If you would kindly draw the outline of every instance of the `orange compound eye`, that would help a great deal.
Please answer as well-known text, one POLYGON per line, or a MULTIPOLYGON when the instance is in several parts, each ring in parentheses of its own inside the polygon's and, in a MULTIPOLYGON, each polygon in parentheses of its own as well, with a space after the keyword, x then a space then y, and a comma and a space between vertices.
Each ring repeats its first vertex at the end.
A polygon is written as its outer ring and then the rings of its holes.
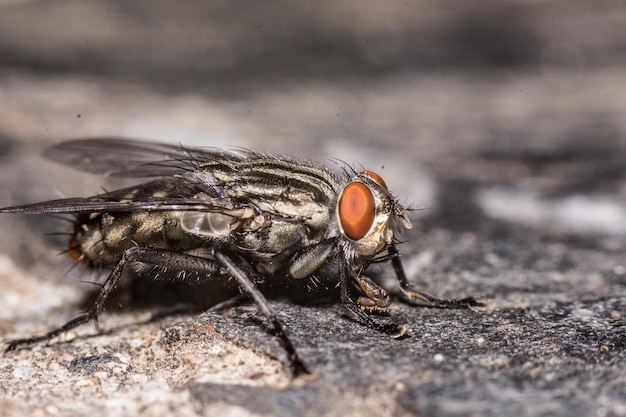
POLYGON ((383 187, 383 188, 388 189, 386 184, 385 182, 380 175, 375 172, 368 170, 363 170, 358 173, 361 174, 367 175, 370 177, 376 182, 383 187))
POLYGON ((350 239, 355 240, 360 239, 366 235, 374 221, 375 215, 375 203, 373 195, 367 186, 360 182, 350 182, 344 189, 338 205, 338 210, 339 220, 345 233, 350 239))

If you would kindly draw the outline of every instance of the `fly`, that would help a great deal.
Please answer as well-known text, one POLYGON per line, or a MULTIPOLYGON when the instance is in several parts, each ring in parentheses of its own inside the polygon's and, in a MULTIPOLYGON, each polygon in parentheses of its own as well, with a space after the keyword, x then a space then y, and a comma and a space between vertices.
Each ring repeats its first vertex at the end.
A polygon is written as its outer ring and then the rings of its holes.
POLYGON ((52 339, 60 334, 97 318, 106 300, 119 282, 128 261, 181 271, 175 278, 194 272, 206 279, 219 276, 229 276, 256 302, 274 334, 281 341, 294 376, 309 372, 286 333, 274 310, 257 286, 259 282, 283 276, 297 280, 310 278, 324 264, 336 260, 341 300, 352 319, 368 327, 395 337, 402 336, 406 331, 403 325, 379 322, 371 317, 371 313, 386 313, 392 305, 389 294, 363 273, 372 262, 390 261, 406 301, 446 308, 468 308, 484 305, 471 297, 460 299, 441 299, 417 290, 407 279, 400 258, 394 234, 412 226, 405 209, 390 192, 381 176, 370 170, 357 171, 347 167, 337 172, 310 162, 246 150, 225 150, 209 148, 192 148, 111 138, 67 141, 46 150, 47 158, 82 171, 116 177, 151 178, 143 184, 86 198, 69 198, 0 209, 0 213, 67 214, 75 216, 74 229, 68 244, 68 253, 74 261, 91 267, 112 269, 90 309, 44 335, 9 341, 7 350, 52 339))

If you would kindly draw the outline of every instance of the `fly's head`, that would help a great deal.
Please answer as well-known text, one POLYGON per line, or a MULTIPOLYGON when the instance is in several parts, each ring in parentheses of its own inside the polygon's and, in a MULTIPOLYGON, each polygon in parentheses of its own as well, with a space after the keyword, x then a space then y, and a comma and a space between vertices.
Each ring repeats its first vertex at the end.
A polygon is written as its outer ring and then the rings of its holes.
POLYGON ((373 171, 363 170, 349 181, 340 193, 336 209, 337 222, 340 234, 347 239, 351 248, 359 257, 368 259, 378 254, 387 248, 392 243, 395 230, 400 231, 404 228, 410 229, 412 225, 404 208, 390 193, 383 179, 373 171))

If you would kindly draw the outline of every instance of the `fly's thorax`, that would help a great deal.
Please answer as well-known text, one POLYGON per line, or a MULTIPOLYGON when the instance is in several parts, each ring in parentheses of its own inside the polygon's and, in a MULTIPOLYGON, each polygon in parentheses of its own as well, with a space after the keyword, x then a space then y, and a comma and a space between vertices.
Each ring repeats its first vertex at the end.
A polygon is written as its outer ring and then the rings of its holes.
POLYGON ((237 184, 229 189, 227 195, 232 196, 233 206, 224 206, 220 211, 191 211, 183 212, 180 217, 181 228, 187 233, 201 238, 207 246, 221 247, 244 254, 259 274, 272 274, 283 268, 290 258, 300 249, 320 241, 328 225, 329 209, 307 198, 296 199, 300 196, 293 190, 287 190, 282 197, 275 189, 262 190, 258 187, 254 190, 244 184, 237 184), (245 199, 245 204, 236 203, 245 199))
POLYGON ((410 228, 411 224, 404 209, 394 198, 388 190, 384 180, 375 172, 363 170, 354 177, 345 186, 341 192, 337 201, 336 210, 337 223, 340 234, 346 238, 353 249, 361 257, 368 258, 374 256, 382 251, 393 242, 394 225, 410 228))
MULTIPOLYGON (((333 173, 323 167, 268 155, 255 155, 257 156, 234 163, 220 160, 205 164, 197 174, 202 182, 207 183, 202 179, 204 170, 219 186, 219 195, 237 202, 245 202, 256 208, 256 212, 269 214, 275 219, 301 223, 307 230, 307 239, 320 239, 328 227, 332 212, 331 203, 335 200, 340 181, 333 173)), ((215 185, 206 183, 211 187, 215 185)))

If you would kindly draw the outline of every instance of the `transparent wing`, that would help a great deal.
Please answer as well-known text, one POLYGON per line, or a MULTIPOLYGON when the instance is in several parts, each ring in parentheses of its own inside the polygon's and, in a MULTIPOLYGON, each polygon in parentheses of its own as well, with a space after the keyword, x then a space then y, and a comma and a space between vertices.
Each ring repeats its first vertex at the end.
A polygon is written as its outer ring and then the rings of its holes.
POLYGON ((181 146, 119 138, 108 138, 81 139, 66 141, 48 148, 44 153, 45 157, 53 161, 84 172, 115 177, 157 177, 173 175, 195 170, 199 164, 217 160, 240 161, 249 157, 253 154, 250 150, 231 151, 214 148, 186 148, 181 146))
POLYGON ((208 188, 202 184, 198 184, 183 177, 176 178, 168 177, 135 186, 85 198, 68 198, 10 207, 0 208, 0 213, 49 214, 77 214, 103 212, 163 211, 196 211, 209 212, 230 210, 243 205, 215 192, 220 190, 208 188))
POLYGON ((141 201, 130 201, 122 202, 109 200, 97 197, 73 198, 54 200, 19 206, 0 208, 0 213, 46 214, 81 214, 101 212, 121 212, 144 211, 169 211, 173 210, 186 211, 221 212, 226 208, 233 209, 233 204, 230 199, 218 198, 200 201, 181 198, 172 198, 141 201))

